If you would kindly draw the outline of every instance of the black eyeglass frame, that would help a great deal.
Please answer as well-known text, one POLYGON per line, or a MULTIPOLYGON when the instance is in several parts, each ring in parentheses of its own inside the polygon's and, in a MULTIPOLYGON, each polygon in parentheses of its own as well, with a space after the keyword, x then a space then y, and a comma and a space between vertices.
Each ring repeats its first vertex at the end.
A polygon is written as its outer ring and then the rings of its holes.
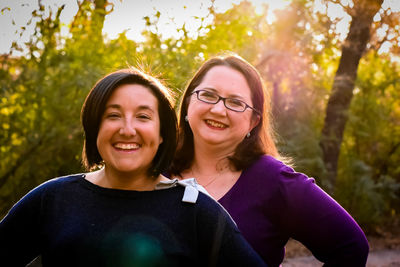
POLYGON ((240 113, 244 112, 248 108, 252 109, 254 111, 259 115, 260 115, 260 112, 254 108, 249 105, 245 102, 241 100, 233 98, 229 98, 223 97, 213 92, 207 90, 201 89, 200 90, 196 90, 191 93, 191 95, 196 94, 198 100, 208 104, 217 104, 221 99, 223 102, 225 107, 230 110, 236 112, 240 112, 240 113), (230 108, 226 105, 226 100, 229 99, 233 99, 242 103, 245 105, 245 108, 241 111, 230 108), (216 95, 218 98, 216 102, 205 101, 205 100, 199 98, 199 92, 207 92, 216 95))

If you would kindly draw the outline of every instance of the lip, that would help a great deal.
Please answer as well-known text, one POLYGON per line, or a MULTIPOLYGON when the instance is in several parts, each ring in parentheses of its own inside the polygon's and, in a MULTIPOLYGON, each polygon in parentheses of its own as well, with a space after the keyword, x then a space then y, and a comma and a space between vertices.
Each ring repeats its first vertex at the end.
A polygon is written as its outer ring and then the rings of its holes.
POLYGON ((210 119, 205 119, 204 121, 207 126, 212 129, 219 130, 223 130, 229 127, 227 124, 222 123, 222 122, 210 119))

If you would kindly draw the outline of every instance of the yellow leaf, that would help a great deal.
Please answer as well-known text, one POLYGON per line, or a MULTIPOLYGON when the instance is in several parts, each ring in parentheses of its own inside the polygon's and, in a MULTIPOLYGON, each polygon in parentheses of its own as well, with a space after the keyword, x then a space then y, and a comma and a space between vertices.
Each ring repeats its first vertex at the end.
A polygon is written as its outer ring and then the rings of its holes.
POLYGON ((22 138, 18 138, 18 135, 15 133, 14 132, 11 136, 11 140, 12 138, 11 143, 12 145, 17 146, 22 144, 22 140, 23 140, 22 138))
POLYGON ((5 107, 0 109, 0 114, 5 115, 6 115, 6 116, 10 114, 10 112, 9 108, 5 107))

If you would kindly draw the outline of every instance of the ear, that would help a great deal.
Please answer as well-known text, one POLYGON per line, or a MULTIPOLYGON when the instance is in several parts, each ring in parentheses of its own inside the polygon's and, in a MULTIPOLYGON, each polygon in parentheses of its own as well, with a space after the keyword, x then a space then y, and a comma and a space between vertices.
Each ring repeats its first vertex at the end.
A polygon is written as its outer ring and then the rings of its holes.
POLYGON ((250 124, 250 128, 249 132, 253 130, 260 122, 261 117, 259 116, 261 115, 256 114, 258 115, 252 116, 250 124))
POLYGON ((164 137, 160 136, 160 140, 159 145, 162 143, 163 143, 163 138, 164 137))

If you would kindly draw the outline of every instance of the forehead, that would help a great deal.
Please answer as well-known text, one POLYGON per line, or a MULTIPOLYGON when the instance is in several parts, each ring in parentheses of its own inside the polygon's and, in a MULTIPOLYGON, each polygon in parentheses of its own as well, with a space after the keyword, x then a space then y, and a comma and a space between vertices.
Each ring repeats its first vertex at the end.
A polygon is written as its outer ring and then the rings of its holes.
POLYGON ((111 104, 117 104, 127 106, 147 105, 147 106, 155 108, 158 106, 158 100, 157 98, 150 89, 142 85, 138 84, 125 84, 116 88, 112 93, 107 102, 107 106, 111 104))
POLYGON ((208 88, 213 89, 217 92, 226 96, 231 95, 235 95, 250 99, 251 91, 249 87, 246 79, 242 73, 230 67, 226 66, 215 66, 210 69, 205 75, 199 87, 204 88, 208 88))

